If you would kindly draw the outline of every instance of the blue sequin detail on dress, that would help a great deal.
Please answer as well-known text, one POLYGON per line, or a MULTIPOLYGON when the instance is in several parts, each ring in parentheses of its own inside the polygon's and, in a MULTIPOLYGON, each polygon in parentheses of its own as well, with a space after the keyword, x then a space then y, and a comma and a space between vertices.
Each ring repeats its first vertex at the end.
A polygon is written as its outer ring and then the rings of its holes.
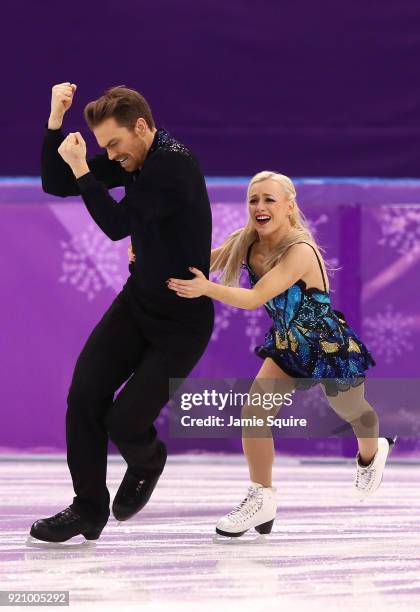
MULTIPOLYGON (((296 388, 307 389, 321 381, 325 387, 327 395, 334 396, 340 391, 344 391, 363 382, 365 378, 364 372, 369 367, 377 364, 363 343, 348 324, 343 313, 332 308, 326 286, 323 270, 318 256, 313 246, 308 243, 313 249, 320 267, 324 283, 324 291, 316 288, 307 288, 304 280, 299 280, 285 291, 266 302, 264 306, 274 323, 265 336, 264 343, 254 348, 255 353, 262 358, 269 357, 290 376, 296 377, 296 388)), ((248 270, 251 288, 259 280, 248 262, 252 243, 248 249, 246 263, 241 266, 248 270)))

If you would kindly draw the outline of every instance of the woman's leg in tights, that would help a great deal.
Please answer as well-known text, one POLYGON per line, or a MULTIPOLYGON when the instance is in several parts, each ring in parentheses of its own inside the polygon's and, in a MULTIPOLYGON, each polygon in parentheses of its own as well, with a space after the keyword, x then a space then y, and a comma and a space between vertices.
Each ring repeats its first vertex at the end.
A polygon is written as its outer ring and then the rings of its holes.
MULTIPOLYGON (((264 428, 258 427, 256 431, 253 427, 242 428, 242 447, 248 463, 249 472, 251 481, 258 483, 266 487, 272 487, 272 469, 275 454, 271 428, 267 426, 264 428)), ((268 393, 290 393, 294 387, 294 380, 278 367, 272 359, 266 358, 249 391, 250 395, 257 393, 261 394, 268 393)), ((275 415, 280 407, 267 411, 261 408, 246 404, 243 408, 241 418, 250 418, 254 416, 261 418, 270 415, 275 415)))
MULTIPOLYGON (((347 391, 339 392, 338 396, 326 396, 329 403, 336 413, 344 420, 350 423, 357 438, 361 463, 368 465, 374 457, 378 447, 379 421, 375 411, 365 398, 364 383, 356 387, 352 387, 347 391)), ((242 446, 248 465, 251 480, 267 487, 272 487, 272 468, 274 461, 274 444, 270 427, 262 429, 243 428, 242 446)), ((269 358, 266 358, 249 392, 250 394, 257 393, 282 393, 291 392, 294 387, 294 379, 288 375, 269 358)), ((254 415, 261 417, 262 410, 253 406, 245 405, 240 416, 248 419, 254 415)), ((265 414, 273 414, 273 411, 269 411, 265 414)), ((325 389, 322 384, 321 387, 325 394, 325 389)), ((279 411, 276 407, 274 414, 279 411)))
MULTIPOLYGON (((365 398, 365 386, 363 382, 362 384, 356 387, 352 387, 346 391, 339 392, 337 396, 330 396, 326 395, 327 400, 336 413, 344 420, 350 423, 357 438, 361 464, 368 465, 373 458, 378 448, 379 420, 375 411, 365 398)), ((325 394, 325 389, 322 384, 321 386, 325 394)))

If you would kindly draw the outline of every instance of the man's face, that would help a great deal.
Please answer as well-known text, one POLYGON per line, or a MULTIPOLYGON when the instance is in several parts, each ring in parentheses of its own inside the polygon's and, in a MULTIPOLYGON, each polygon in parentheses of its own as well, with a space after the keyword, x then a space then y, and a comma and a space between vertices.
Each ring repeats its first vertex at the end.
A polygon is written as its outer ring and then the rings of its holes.
POLYGON ((114 160, 119 162, 122 168, 128 172, 133 172, 143 165, 148 149, 145 136, 148 131, 148 127, 144 119, 138 119, 137 123, 133 131, 125 127, 118 124, 112 116, 94 128, 93 131, 99 146, 106 149, 110 160, 114 160))

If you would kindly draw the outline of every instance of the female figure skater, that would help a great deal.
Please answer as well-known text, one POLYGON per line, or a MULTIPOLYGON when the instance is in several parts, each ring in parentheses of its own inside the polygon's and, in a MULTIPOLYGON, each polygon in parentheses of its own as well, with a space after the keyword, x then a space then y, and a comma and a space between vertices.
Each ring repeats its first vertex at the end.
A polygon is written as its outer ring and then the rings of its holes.
MULTIPOLYGON (((357 438, 356 473, 353 485, 355 494, 362 500, 373 493, 381 482, 385 463, 396 438, 378 438, 378 417, 364 396, 364 370, 376 364, 368 350, 347 323, 344 315, 331 306, 325 266, 320 250, 296 201, 295 187, 289 177, 273 172, 264 171, 255 175, 248 186, 247 197, 249 218, 246 226, 232 233, 222 246, 212 251, 210 271, 223 270, 221 284, 209 281, 199 269, 189 268, 195 275, 193 280, 167 279, 168 287, 181 297, 192 298, 204 295, 226 304, 245 309, 256 309, 263 304, 274 322, 263 343, 254 350, 264 361, 252 386, 261 389, 263 379, 276 379, 284 390, 308 388, 319 381, 332 408, 351 425, 357 438), (241 266, 248 270, 251 289, 238 287, 241 266)), ((271 431, 267 428, 267 437, 251 437, 243 432, 242 445, 248 463, 251 482, 245 500, 217 522, 216 533, 236 538, 253 527, 260 533, 270 533, 276 513, 275 489, 272 485, 272 467, 274 459, 274 447, 271 431)), ((252 407, 246 406, 242 414, 252 415, 252 407)), ((129 256, 133 261, 135 257, 129 246, 129 256)))

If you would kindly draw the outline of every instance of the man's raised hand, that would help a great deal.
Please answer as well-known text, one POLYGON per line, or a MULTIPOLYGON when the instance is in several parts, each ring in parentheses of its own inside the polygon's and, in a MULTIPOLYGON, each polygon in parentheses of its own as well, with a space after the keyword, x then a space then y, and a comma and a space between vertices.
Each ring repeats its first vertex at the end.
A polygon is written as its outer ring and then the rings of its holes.
POLYGON ((52 86, 51 103, 51 108, 48 126, 51 129, 58 129, 61 127, 64 115, 70 107, 73 101, 74 94, 78 86, 69 82, 62 83, 52 86))

